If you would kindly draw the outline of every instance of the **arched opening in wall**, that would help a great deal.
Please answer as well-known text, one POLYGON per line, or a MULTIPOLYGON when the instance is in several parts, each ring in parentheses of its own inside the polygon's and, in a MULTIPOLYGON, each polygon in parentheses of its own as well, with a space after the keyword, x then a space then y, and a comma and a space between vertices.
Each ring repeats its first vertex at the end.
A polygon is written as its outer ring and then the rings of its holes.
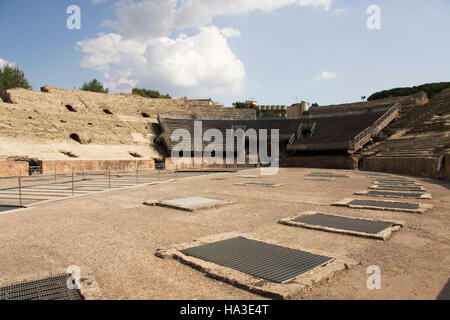
POLYGON ((77 112, 76 108, 75 110, 71 105, 67 105, 65 106, 68 111, 71 112, 77 112))
POLYGON ((80 135, 78 135, 74 133, 69 136, 69 137, 73 140, 79 143, 80 144, 82 144, 82 142, 79 136, 80 135))
POLYGON ((134 152, 129 152, 130 155, 135 158, 142 158, 143 156, 138 153, 134 152))
POLYGON ((150 115, 144 112, 140 114, 142 115, 142 117, 146 118, 150 118, 150 115))
POLYGON ((103 111, 104 113, 109 115, 113 115, 113 113, 108 109, 103 109, 103 111))

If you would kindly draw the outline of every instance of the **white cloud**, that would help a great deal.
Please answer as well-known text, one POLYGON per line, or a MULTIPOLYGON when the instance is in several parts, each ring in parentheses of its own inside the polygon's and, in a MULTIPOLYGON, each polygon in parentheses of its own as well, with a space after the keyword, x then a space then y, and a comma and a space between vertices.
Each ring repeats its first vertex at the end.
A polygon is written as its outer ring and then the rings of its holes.
POLYGON ((241 34, 239 30, 232 28, 222 28, 220 31, 222 34, 223 35, 228 38, 235 37, 240 37, 241 34))
POLYGON ((171 93, 173 95, 205 95, 230 93, 239 94, 244 91, 246 75, 244 64, 234 54, 229 46, 228 38, 240 37, 240 31, 232 28, 217 28, 212 23, 216 16, 243 14, 254 11, 269 12, 290 5, 306 7, 319 7, 325 10, 330 10, 332 0, 161 0, 120 0, 114 5, 117 19, 104 21, 103 26, 112 28, 116 32, 107 34, 99 34, 97 38, 85 40, 78 43, 79 48, 85 53, 81 66, 103 71, 105 76, 105 84, 113 91, 126 91, 137 85, 171 93), (189 37, 184 31, 189 30, 189 37))
POLYGON ((327 71, 325 71, 316 76, 316 80, 328 80, 335 79, 339 76, 336 73, 327 71))
POLYGON ((116 21, 105 20, 103 25, 113 28, 125 37, 131 37, 140 38, 168 36, 171 30, 182 30, 188 28, 197 28, 210 25, 214 17, 218 16, 243 14, 254 11, 260 11, 268 13, 276 9, 291 5, 295 5, 305 7, 321 7, 328 11, 331 6, 332 0, 222 0, 143 0, 139 2, 135 2, 132 0, 120 0, 115 5, 115 10, 117 17, 116 21))
POLYGON ((14 64, 8 61, 1 58, 0 59, 0 67, 3 67, 5 65, 9 65, 14 66, 14 64))
MULTIPOLYGON (((246 75, 244 65, 233 53, 229 47, 223 30, 213 27, 202 27, 197 35, 189 37, 183 34, 175 39, 163 37, 145 42, 137 40, 127 40, 117 34, 101 34, 98 38, 80 42, 78 44, 82 51, 87 54, 81 63, 82 67, 97 69, 105 72, 105 85, 113 90, 128 90, 138 84, 144 87, 153 88, 176 95, 208 95, 212 93, 219 94, 228 92, 235 93, 242 93, 246 75)), ((225 32, 230 36, 230 29, 225 32)))
POLYGON ((106 0, 89 0, 95 5, 106 2, 106 0))

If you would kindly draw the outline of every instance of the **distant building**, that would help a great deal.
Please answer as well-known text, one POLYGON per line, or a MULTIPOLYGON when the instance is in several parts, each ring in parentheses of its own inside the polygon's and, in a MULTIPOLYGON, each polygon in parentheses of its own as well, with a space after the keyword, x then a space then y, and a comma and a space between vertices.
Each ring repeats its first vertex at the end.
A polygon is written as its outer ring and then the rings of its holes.
POLYGON ((205 99, 189 99, 185 97, 183 98, 179 99, 184 101, 193 107, 204 106, 210 106, 223 107, 223 105, 222 104, 218 102, 214 102, 211 98, 205 99))
POLYGON ((307 102, 303 101, 301 103, 295 104, 287 108, 287 118, 292 119, 296 119, 304 115, 305 112, 308 111, 309 107, 307 102))
MULTIPOLYGON (((251 108, 255 110, 256 110, 258 118, 259 117, 286 117, 288 107, 284 105, 259 105, 258 106, 257 101, 252 101, 248 100, 250 101, 245 101, 245 105, 246 104, 251 108)), ((233 107, 236 108, 236 103, 233 103, 233 107)))

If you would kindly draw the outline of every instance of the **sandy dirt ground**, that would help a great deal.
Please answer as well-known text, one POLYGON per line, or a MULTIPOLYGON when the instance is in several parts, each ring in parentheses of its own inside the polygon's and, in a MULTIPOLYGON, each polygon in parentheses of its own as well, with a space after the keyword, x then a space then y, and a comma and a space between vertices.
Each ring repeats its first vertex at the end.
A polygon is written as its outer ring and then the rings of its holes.
MULTIPOLYGON (((367 178, 367 172, 339 170, 295 169, 281 169, 277 175, 254 179, 238 177, 243 174, 259 174, 258 169, 241 172, 192 177, 165 184, 114 191, 45 204, 24 210, 0 213, 0 285, 6 285, 47 272, 53 274, 74 264, 89 269, 95 277, 104 299, 261 299, 261 297, 207 277, 202 273, 171 259, 161 259, 155 256, 156 249, 180 243, 187 243, 204 236, 230 232, 239 232, 274 241, 283 246, 301 247, 305 250, 326 252, 331 256, 341 254, 362 263, 334 277, 327 282, 311 287, 300 299, 436 299, 448 282, 450 271, 450 221, 449 217, 450 197, 450 184, 427 179, 409 178, 420 183, 433 195, 433 200, 418 200, 434 205, 434 209, 422 215, 389 211, 361 210, 329 206, 342 198, 375 199, 365 196, 354 196, 353 192, 366 190, 376 178, 367 178), (349 216, 405 221, 406 226, 387 241, 374 240, 281 225, 277 221, 301 212, 313 210, 349 216), (233 205, 191 212, 142 205, 147 199, 163 200, 196 196, 232 201, 233 205), (367 268, 373 264, 381 268, 381 290, 367 289, 367 268), (305 175, 317 171, 345 173, 350 177, 327 181, 304 180, 305 175), (283 184, 278 189, 255 186, 239 186, 234 184, 253 181, 283 184)), ((414 198, 395 201, 418 202, 414 198)))

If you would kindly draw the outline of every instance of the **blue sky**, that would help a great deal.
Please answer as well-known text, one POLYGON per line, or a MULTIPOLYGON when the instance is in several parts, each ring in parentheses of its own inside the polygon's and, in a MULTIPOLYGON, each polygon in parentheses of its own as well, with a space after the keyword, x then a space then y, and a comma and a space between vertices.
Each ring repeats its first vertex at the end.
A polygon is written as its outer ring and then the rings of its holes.
POLYGON ((232 102, 253 99, 262 104, 291 104, 301 100, 320 103, 321 105, 356 101, 363 95, 367 96, 378 90, 401 86, 409 86, 429 82, 450 81, 450 0, 415 1, 411 0, 368 1, 318 0, 188 0, 188 5, 170 0, 108 0, 95 4, 90 0, 0 0, 0 59, 16 64, 23 70, 35 90, 46 84, 72 89, 95 77, 107 84, 113 92, 127 92, 134 86, 156 89, 176 97, 187 96, 191 98, 210 97, 229 106, 232 102), (81 8, 81 30, 68 30, 66 8, 73 3, 81 8), (377 4, 381 10, 381 30, 369 30, 366 25, 368 17, 366 10, 370 4, 377 4), (325 71, 329 79, 319 79, 325 71))

